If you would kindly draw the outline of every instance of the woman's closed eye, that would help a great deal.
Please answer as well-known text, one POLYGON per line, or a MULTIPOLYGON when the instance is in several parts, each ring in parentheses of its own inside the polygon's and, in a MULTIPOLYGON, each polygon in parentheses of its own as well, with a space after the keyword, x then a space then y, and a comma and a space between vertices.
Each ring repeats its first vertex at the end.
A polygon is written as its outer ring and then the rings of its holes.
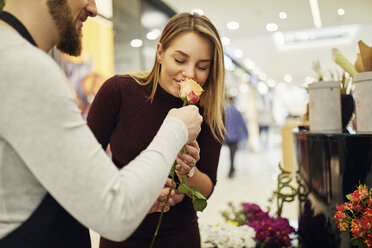
POLYGON ((197 68, 201 70, 207 70, 208 68, 208 66, 205 66, 197 65, 197 68))
POLYGON ((184 60, 176 59, 175 60, 176 62, 182 64, 185 62, 184 60))

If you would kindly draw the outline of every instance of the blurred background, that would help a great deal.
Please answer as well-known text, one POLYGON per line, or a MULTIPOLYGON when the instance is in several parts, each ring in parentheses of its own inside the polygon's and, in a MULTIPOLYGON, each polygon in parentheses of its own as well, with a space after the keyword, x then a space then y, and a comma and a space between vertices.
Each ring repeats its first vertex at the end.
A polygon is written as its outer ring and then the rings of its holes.
POLYGON ((300 0, 232 0, 228 1, 216 0, 190 1, 170 0, 96 0, 99 16, 89 20, 84 26, 83 48, 85 53, 79 58, 73 58, 61 55, 57 56, 76 90, 82 107, 86 113, 95 93, 106 79, 113 75, 142 70, 149 70, 154 60, 156 44, 163 28, 169 18, 179 12, 196 12, 206 15, 215 25, 219 31, 224 45, 226 74, 226 88, 229 95, 235 96, 238 109, 242 112, 248 124, 250 136, 248 146, 253 151, 259 150, 259 113, 271 111, 272 117, 271 127, 277 128, 302 118, 308 101, 306 86, 310 83, 318 80, 320 72, 325 80, 333 79, 341 75, 340 68, 332 59, 332 48, 338 48, 353 64, 357 58, 358 48, 357 41, 362 40, 367 44, 372 45, 372 1, 368 0, 300 0))
MULTIPOLYGON (((264 209, 268 204, 268 199, 276 188, 279 162, 290 174, 296 172, 292 129, 300 125, 308 125, 304 116, 307 111, 308 96, 307 85, 316 81, 321 77, 325 80, 340 80, 342 71, 332 58, 332 48, 338 48, 346 58, 354 64, 359 52, 358 41, 363 40, 367 45, 372 46, 372 0, 366 0, 211 0, 96 0, 99 15, 84 24, 83 35, 83 55, 77 58, 70 57, 53 50, 52 55, 61 65, 75 90, 79 104, 85 117, 89 110, 89 106, 98 90, 104 81, 115 74, 123 74, 135 71, 149 70, 154 62, 156 44, 164 26, 172 15, 181 12, 195 12, 206 15, 215 25, 219 32, 224 46, 226 75, 226 94, 235 97, 237 106, 246 121, 249 133, 248 139, 241 142, 236 157, 236 175, 232 178, 228 178, 229 164, 229 152, 226 146, 222 147, 218 172, 218 183, 205 211, 199 215, 201 223, 216 223, 223 220, 220 212, 226 208, 228 202, 238 203, 243 201, 257 203, 264 209)), ((298 220, 298 205, 294 202, 286 205, 282 215, 292 221, 298 220)), ((98 236, 92 231, 93 245, 97 246, 98 236)))

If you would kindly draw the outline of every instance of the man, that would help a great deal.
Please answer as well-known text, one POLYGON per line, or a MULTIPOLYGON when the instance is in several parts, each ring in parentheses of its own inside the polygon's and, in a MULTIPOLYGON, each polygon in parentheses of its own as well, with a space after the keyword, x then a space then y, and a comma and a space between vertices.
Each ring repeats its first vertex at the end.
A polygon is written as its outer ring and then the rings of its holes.
POLYGON ((225 109, 225 125, 226 129, 225 140, 224 140, 226 144, 229 148, 230 156, 230 168, 228 176, 231 178, 235 175, 235 156, 238 146, 239 141, 244 140, 248 138, 248 131, 244 120, 241 114, 235 106, 234 101, 235 103, 235 98, 231 96, 228 97, 229 102, 225 109))
POLYGON ((97 12, 94 0, 7 0, 4 11, 0 13, 0 185, 0 247, 39 247, 77 247, 81 248, 90 247, 88 228, 92 228, 106 238, 118 241, 126 238, 136 229, 158 196, 168 175, 171 166, 182 146, 194 140, 198 135, 202 119, 196 106, 191 106, 171 110, 149 147, 123 170, 117 170, 93 136, 82 117, 63 73, 47 53, 55 44, 62 51, 72 55, 79 55, 81 50, 81 29, 86 18, 96 16, 97 12))

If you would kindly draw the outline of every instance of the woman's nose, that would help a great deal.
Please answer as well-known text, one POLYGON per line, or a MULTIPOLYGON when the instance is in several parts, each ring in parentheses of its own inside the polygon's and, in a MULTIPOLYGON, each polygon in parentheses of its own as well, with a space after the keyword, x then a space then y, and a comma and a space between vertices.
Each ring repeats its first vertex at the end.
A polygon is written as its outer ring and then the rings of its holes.
POLYGON ((190 66, 191 67, 189 67, 182 72, 183 77, 189 78, 190 79, 194 79, 195 75, 195 73, 194 68, 190 66))

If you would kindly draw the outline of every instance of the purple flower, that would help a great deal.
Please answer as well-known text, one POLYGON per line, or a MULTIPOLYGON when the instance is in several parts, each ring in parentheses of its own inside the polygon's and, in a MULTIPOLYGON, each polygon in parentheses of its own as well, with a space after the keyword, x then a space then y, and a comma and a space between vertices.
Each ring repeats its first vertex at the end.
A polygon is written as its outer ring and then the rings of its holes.
POLYGON ((243 224, 253 227, 256 232, 255 240, 260 243, 264 244, 264 246, 273 247, 281 247, 285 246, 287 247, 291 245, 289 234, 295 232, 294 228, 289 225, 289 221, 285 218, 280 217, 274 218, 275 217, 270 217, 268 213, 263 211, 258 205, 254 204, 246 203, 242 203, 242 211, 247 217, 248 221, 243 224))

